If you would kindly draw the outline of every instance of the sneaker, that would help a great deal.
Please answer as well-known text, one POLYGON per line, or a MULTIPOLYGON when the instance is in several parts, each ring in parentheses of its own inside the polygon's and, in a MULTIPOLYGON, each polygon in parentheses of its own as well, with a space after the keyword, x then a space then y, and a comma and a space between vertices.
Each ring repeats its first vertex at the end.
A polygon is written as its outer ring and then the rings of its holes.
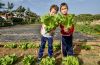
POLYGON ((37 65, 39 65, 41 61, 41 58, 38 58, 37 63, 37 65))

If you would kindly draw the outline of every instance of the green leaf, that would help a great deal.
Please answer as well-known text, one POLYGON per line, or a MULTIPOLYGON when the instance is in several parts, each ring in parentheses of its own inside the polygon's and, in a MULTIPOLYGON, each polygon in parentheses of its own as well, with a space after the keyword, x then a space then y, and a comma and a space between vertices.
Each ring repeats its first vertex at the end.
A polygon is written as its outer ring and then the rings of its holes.
POLYGON ((64 57, 62 61, 62 64, 65 65, 79 65, 79 62, 77 57, 71 56, 66 56, 68 57, 64 57))
POLYGON ((10 43, 3 46, 6 48, 17 48, 17 44, 13 44, 15 43, 11 44, 10 43))
POLYGON ((35 65, 31 63, 35 62, 34 61, 34 57, 31 55, 26 55, 25 57, 24 55, 23 64, 26 65, 35 65))
POLYGON ((40 63, 40 65, 55 65, 55 58, 54 57, 50 58, 51 57, 45 57, 47 58, 43 58, 40 63))
POLYGON ((7 55, 1 58, 0 61, 0 65, 11 65, 15 62, 16 62, 18 58, 16 58, 18 57, 14 54, 10 55, 7 55))
POLYGON ((60 15, 61 21, 60 19, 61 23, 62 24, 67 28, 70 28, 73 23, 74 25, 73 19, 75 15, 71 14, 66 15, 68 16, 60 15))
POLYGON ((55 29, 57 27, 58 23, 59 22, 55 19, 57 19, 57 15, 51 16, 48 14, 49 15, 42 16, 41 19, 41 23, 45 24, 46 28, 46 31, 49 32, 53 29, 55 29))

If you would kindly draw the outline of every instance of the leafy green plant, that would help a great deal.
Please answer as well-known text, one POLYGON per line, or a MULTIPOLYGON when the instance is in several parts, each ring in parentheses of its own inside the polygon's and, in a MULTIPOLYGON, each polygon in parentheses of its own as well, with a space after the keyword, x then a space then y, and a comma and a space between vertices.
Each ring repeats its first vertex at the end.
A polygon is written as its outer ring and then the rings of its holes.
POLYGON ((43 23, 46 27, 46 31, 49 32, 57 27, 58 23, 55 18, 56 14, 55 16, 52 16, 48 14, 49 15, 42 16, 41 19, 41 23, 43 23))
POLYGON ((54 51, 61 49, 61 45, 59 44, 54 44, 53 47, 54 51))
POLYGON ((100 25, 99 24, 94 26, 94 30, 99 33, 100 33, 100 25))
POLYGON ((6 48, 17 48, 17 44, 7 44, 3 46, 6 48))
POLYGON ((40 63, 40 65, 55 65, 55 58, 54 57, 50 58, 51 57, 45 57, 47 58, 43 58, 40 63))
MULTIPOLYGON (((53 44, 53 50, 55 51, 61 49, 61 45, 59 44, 53 44)), ((48 48, 48 44, 46 44, 45 47, 48 48)))
POLYGON ((89 50, 93 48, 92 47, 88 45, 81 45, 81 49, 89 50))
POLYGON ((31 55, 26 55, 28 56, 24 56, 23 63, 25 65, 36 65, 32 63, 34 62, 34 57, 31 55))
POLYGON ((72 24, 74 24, 73 20, 75 15, 73 14, 69 14, 66 16, 64 16, 60 14, 57 14, 53 16, 47 15, 41 17, 41 23, 45 24, 46 26, 46 31, 49 32, 53 29, 55 29, 59 24, 60 23, 64 25, 65 26, 67 27, 65 28, 70 28, 72 24))
POLYGON ((27 48, 36 48, 36 45, 32 44, 34 43, 29 43, 27 46, 27 48))
POLYGON ((46 42, 45 48, 48 48, 48 44, 46 42))
POLYGON ((34 45, 36 44, 30 43, 23 43, 21 44, 17 47, 25 50, 29 48, 38 48, 39 46, 34 45))
POLYGON ((79 62, 77 57, 71 56, 66 56, 68 57, 64 57, 62 60, 62 65, 79 65, 79 62))
POLYGON ((14 54, 10 55, 7 55, 1 58, 0 59, 0 65, 11 65, 18 60, 18 57, 14 54))
POLYGON ((59 14, 58 16, 60 19, 59 20, 61 24, 63 24, 66 28, 70 28, 72 25, 73 24, 74 24, 73 20, 75 15, 73 14, 69 14, 66 16, 59 14))
POLYGON ((18 47, 25 50, 29 47, 26 46, 30 43, 23 43, 18 46, 18 47))

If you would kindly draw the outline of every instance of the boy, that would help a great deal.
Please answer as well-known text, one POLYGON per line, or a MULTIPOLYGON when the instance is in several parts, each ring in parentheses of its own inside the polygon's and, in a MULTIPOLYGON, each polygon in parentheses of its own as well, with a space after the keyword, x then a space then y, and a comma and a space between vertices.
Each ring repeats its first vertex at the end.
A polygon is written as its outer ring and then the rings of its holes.
MULTIPOLYGON (((74 25, 72 24, 70 28, 67 29, 63 24, 60 24, 61 31, 62 39, 62 49, 63 55, 64 57, 68 55, 73 55, 73 48, 72 45, 73 47, 72 42, 72 37, 74 30, 74 25)), ((60 8, 61 15, 66 16, 68 15, 68 5, 65 3, 61 3, 60 8)), ((67 22, 67 21, 66 20, 66 22, 67 22)))
MULTIPOLYGON (((53 45, 52 47, 53 41, 53 36, 54 30, 53 30, 48 33, 46 31, 45 26, 46 25, 42 24, 41 31, 41 35, 42 35, 41 39, 41 43, 38 55, 38 63, 41 61, 43 54, 46 42, 47 40, 48 42, 48 56, 51 57, 52 57, 53 53, 53 45)), ((56 5, 52 5, 50 8, 50 10, 49 15, 55 16, 53 15, 57 14, 58 10, 58 6, 56 5)), ((47 20, 47 22, 48 22, 48 21, 47 20)), ((52 20, 52 22, 53 22, 53 21, 52 20)))

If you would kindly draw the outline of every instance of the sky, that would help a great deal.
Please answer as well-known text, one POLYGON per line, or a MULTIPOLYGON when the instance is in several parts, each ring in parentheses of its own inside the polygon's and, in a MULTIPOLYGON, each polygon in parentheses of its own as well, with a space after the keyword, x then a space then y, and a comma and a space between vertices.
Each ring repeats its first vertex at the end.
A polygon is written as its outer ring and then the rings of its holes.
POLYGON ((45 14, 49 12, 49 9, 52 4, 57 4, 55 5, 61 6, 59 5, 63 2, 66 2, 68 4, 69 8, 69 13, 78 14, 100 14, 100 0, 0 0, 2 2, 6 4, 7 4, 7 2, 15 3, 14 4, 14 9, 15 9, 19 6, 21 5, 25 7, 26 8, 30 8, 30 10, 38 14, 38 15, 42 15, 45 14))

